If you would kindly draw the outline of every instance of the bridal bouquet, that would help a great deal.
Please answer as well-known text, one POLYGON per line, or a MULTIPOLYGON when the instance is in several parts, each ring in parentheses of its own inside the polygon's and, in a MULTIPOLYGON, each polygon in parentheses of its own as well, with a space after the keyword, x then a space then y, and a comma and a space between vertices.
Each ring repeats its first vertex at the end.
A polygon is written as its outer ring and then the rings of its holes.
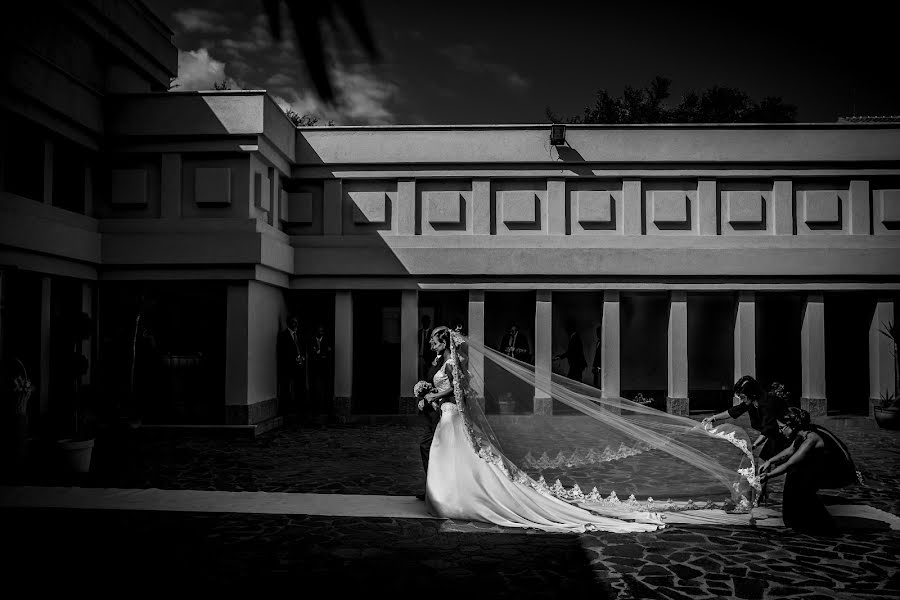
POLYGON ((414 389, 414 395, 418 398, 423 398, 425 394, 429 393, 434 389, 432 384, 425 381, 420 381, 415 384, 414 389))
POLYGON ((414 387, 414 394, 418 400, 417 406, 420 411, 424 411, 425 401, 425 395, 434 389, 433 385, 425 381, 418 381, 414 387))

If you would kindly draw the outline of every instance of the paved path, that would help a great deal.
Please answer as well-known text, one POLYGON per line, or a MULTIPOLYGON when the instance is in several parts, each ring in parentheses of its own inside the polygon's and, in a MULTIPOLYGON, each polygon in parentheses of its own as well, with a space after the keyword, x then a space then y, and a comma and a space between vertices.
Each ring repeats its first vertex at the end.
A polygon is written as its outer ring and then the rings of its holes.
MULTIPOLYGON (((314 588, 322 594, 431 598, 463 593, 502 598, 562 597, 617 598, 894 598, 900 596, 900 534, 869 522, 843 519, 844 531, 836 539, 797 535, 782 528, 674 526, 659 532, 640 534, 595 533, 568 535, 510 531, 486 525, 401 516, 382 517, 125 510, 3 508, 0 515, 5 547, 15 549, 3 565, 11 572, 52 587, 103 589, 131 593, 159 586, 168 591, 196 585, 205 590, 234 591, 248 585, 253 591, 275 590, 304 595, 314 588)), ((50 474, 33 473, 6 484, 234 491, 289 492, 350 495, 412 496, 425 485, 417 447, 418 427, 384 426, 280 431, 256 440, 128 440, 125 446, 108 441, 105 452, 98 442, 97 471, 85 479, 73 480, 50 474)), ((834 427, 849 446, 859 466, 869 475, 869 486, 843 489, 826 498, 838 511, 860 503, 899 515, 900 432, 834 427)))
MULTIPOLYGON (((48 508, 114 510, 150 510, 155 511, 305 515, 348 517, 384 517, 414 519, 428 519, 435 518, 426 511, 425 503, 412 496, 359 495, 270 492, 238 492, 218 491, 23 486, 18 487, 0 486, 0 508, 48 508)), ((758 508, 747 514, 727 514, 721 510, 698 510, 662 513, 667 525, 708 525, 713 518, 717 524, 738 527, 784 527, 780 512, 773 508, 758 508)), ((865 505, 840 504, 829 507, 830 512, 843 523, 847 531, 876 528, 900 531, 900 517, 865 505)))

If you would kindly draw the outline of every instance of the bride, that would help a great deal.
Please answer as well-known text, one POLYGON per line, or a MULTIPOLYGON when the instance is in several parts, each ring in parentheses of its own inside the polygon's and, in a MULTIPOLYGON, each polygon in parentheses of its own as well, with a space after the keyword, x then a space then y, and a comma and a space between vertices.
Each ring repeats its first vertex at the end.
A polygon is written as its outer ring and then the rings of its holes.
MULTIPOLYGON (((566 532, 602 531, 619 532, 647 532, 665 527, 665 511, 718 508, 749 510, 755 477, 745 433, 731 425, 724 431, 618 399, 597 399, 595 389, 555 379, 549 385, 534 376, 534 368, 477 344, 442 326, 434 330, 430 343, 441 363, 433 379, 433 390, 424 399, 440 407, 441 416, 431 445, 426 487, 426 504, 430 513, 438 517, 481 521, 503 526, 566 532), (499 380, 500 369, 536 389, 544 391, 565 409, 560 416, 494 414, 485 415, 481 405, 499 396, 485 381, 482 370, 493 369, 491 379, 499 380), (604 499, 596 486, 621 485, 623 491, 635 490, 639 484, 668 499, 658 506, 651 497, 642 503, 633 495, 626 501, 619 500, 614 490, 604 499), (670 497, 692 492, 726 492, 731 498, 723 504, 672 501, 670 497), (547 485, 544 475, 557 478, 553 486, 547 485), (595 486, 586 496, 580 486, 595 486), (613 451, 608 444, 619 442, 619 448, 613 451), (547 454, 559 449, 555 460, 547 454), (575 484, 565 488, 560 479, 575 484), (607 443, 605 451, 593 445, 607 443), (673 471, 674 463, 681 466, 680 472, 673 471), (539 460, 532 455, 543 451, 539 460)), ((503 388, 511 387, 508 376, 503 388)))

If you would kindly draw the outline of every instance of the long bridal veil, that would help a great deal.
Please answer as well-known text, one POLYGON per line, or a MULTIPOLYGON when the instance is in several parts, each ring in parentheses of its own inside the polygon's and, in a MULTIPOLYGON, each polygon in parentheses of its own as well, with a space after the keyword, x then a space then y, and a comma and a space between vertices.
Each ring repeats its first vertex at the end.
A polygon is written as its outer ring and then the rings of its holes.
POLYGON ((601 514, 627 513, 639 510, 652 512, 715 508, 739 512, 750 511, 759 490, 750 440, 744 430, 729 423, 712 428, 689 418, 668 414, 622 398, 602 397, 600 391, 514 359, 454 332, 451 345, 454 362, 454 391, 472 448, 484 459, 496 463, 512 479, 576 505, 601 514))

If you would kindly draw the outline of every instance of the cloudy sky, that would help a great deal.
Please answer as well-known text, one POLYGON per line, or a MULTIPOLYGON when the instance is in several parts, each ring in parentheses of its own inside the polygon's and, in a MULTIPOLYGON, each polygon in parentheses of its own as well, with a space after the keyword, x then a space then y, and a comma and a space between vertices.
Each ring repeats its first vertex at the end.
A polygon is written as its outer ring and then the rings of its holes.
POLYGON ((379 124, 544 123, 547 105, 560 115, 580 114, 599 88, 618 96, 626 85, 644 86, 657 74, 673 79, 673 104, 689 89, 701 90, 715 84, 741 88, 757 100, 775 95, 798 106, 800 122, 831 122, 847 114, 900 114, 900 84, 897 76, 896 13, 860 2, 825 11, 823 3, 775 2, 640 2, 608 3, 600 2, 460 0, 442 3, 405 0, 373 0, 363 3, 383 59, 371 65, 351 36, 334 35, 329 42, 333 80, 342 97, 340 103, 326 106, 316 97, 291 38, 277 44, 271 39, 260 0, 145 0, 173 30, 179 51, 179 90, 212 89, 214 83, 227 80, 232 88, 268 90, 282 106, 340 124, 379 124))

